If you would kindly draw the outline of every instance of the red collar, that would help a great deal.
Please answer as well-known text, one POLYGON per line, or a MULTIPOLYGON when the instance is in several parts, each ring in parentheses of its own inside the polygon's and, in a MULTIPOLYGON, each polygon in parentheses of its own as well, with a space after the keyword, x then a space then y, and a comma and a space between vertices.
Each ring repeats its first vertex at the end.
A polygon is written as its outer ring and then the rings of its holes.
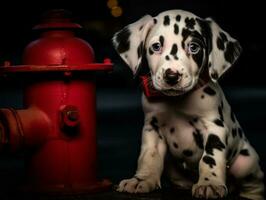
MULTIPOLYGON (((154 88, 150 77, 149 75, 142 75, 140 76, 142 88, 145 95, 149 100, 158 100, 164 98, 172 98, 174 97, 168 96, 159 91, 154 88)), ((198 89, 205 85, 209 82, 209 78, 205 71, 202 73, 197 84, 191 91, 197 90, 198 89)))

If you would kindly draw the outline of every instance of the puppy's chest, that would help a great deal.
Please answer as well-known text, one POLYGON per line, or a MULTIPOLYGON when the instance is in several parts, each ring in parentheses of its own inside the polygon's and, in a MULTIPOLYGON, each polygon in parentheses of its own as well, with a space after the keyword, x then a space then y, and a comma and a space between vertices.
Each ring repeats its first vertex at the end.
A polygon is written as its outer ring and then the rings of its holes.
POLYGON ((201 132, 190 125, 188 120, 186 119, 187 120, 181 118, 177 119, 170 120, 169 123, 162 129, 162 133, 166 141, 168 148, 169 151, 173 157, 177 159, 187 163, 189 165, 197 165, 203 153, 203 136, 201 132))

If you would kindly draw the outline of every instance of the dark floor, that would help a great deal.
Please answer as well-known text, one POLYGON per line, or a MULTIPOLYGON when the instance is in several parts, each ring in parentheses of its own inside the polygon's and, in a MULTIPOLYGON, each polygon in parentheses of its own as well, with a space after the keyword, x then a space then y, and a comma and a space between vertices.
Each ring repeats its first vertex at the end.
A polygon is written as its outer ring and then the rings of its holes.
MULTIPOLYGON (((96 193, 94 194, 81 194, 83 195, 77 194, 60 195, 50 194, 20 194, 20 193, 5 195, 6 196, 1 196, 1 200, 14 200, 18 199, 39 200, 178 200, 195 200, 195 199, 191 197, 191 192, 186 190, 178 190, 170 188, 164 188, 161 190, 157 191, 146 194, 136 194, 120 193, 113 190, 113 189, 109 191, 96 193)), ((240 199, 233 196, 233 195, 229 195, 228 197, 223 200, 237 200, 240 199)))

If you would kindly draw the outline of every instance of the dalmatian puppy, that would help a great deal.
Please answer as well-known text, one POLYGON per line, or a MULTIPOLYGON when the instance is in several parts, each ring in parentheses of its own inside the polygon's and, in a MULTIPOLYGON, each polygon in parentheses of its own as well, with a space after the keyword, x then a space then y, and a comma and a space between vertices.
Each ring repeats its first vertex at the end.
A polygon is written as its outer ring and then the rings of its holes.
POLYGON ((220 28, 218 24, 210 18, 203 19, 189 12, 181 10, 169 10, 161 13, 155 17, 147 15, 116 33, 113 38, 113 44, 118 53, 136 75, 146 59, 150 74, 151 82, 154 88, 166 97, 155 100, 150 99, 143 95, 142 101, 145 119, 142 135, 142 143, 136 173, 132 178, 121 181, 116 191, 134 193, 146 193, 161 187, 160 179, 164 170, 172 182, 179 187, 192 189, 192 196, 198 198, 224 198, 228 193, 228 178, 232 177, 237 182, 240 198, 256 200, 264 199, 263 173, 259 165, 259 157, 245 136, 217 81, 222 74, 231 67, 240 55, 241 49, 239 43, 226 32, 220 28))

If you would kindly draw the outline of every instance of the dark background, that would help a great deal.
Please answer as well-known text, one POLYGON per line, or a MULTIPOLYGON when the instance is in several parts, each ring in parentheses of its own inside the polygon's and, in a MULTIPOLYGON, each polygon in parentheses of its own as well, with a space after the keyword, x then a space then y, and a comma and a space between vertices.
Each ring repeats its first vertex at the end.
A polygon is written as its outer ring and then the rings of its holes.
MULTIPOLYGON (((43 13, 50 9, 66 9, 72 12, 76 22, 81 24, 85 29, 78 34, 90 43, 94 49, 97 62, 102 62, 103 58, 110 57, 115 64, 113 74, 99 74, 97 80, 97 104, 99 164, 99 176, 111 179, 114 183, 123 178, 133 175, 139 150, 141 129, 143 118, 140 101, 141 91, 138 81, 132 79, 132 74, 115 52, 110 42, 113 34, 124 26, 137 20, 145 14, 150 14, 154 16, 163 11, 170 9, 184 9, 190 11, 202 17, 212 17, 225 30, 231 34, 234 38, 238 39, 243 49, 241 57, 231 69, 224 75, 220 81, 225 93, 249 139, 260 155, 263 169, 265 169, 266 161, 266 151, 265 147, 266 135, 265 124, 266 120, 266 85, 265 74, 266 70, 265 61, 265 34, 264 30, 265 22, 265 8, 262 1, 256 0, 250 1, 216 0, 155 0, 151 1, 137 0, 122 0, 118 1, 123 10, 123 16, 114 18, 106 4, 108 0, 90 0, 82 1, 76 0, 69 3, 62 1, 40 1, 30 2, 24 1, 18 2, 10 0, 0 7, 0 64, 9 59, 15 64, 21 64, 21 58, 24 47, 38 35, 31 30, 34 25, 38 24, 43 13)), ((0 155, 0 185, 3 191, 8 190, 14 184, 15 180, 22 180, 24 164, 22 156, 0 155)), ((22 85, 0 82, 0 107, 8 107, 22 108, 22 85)))

